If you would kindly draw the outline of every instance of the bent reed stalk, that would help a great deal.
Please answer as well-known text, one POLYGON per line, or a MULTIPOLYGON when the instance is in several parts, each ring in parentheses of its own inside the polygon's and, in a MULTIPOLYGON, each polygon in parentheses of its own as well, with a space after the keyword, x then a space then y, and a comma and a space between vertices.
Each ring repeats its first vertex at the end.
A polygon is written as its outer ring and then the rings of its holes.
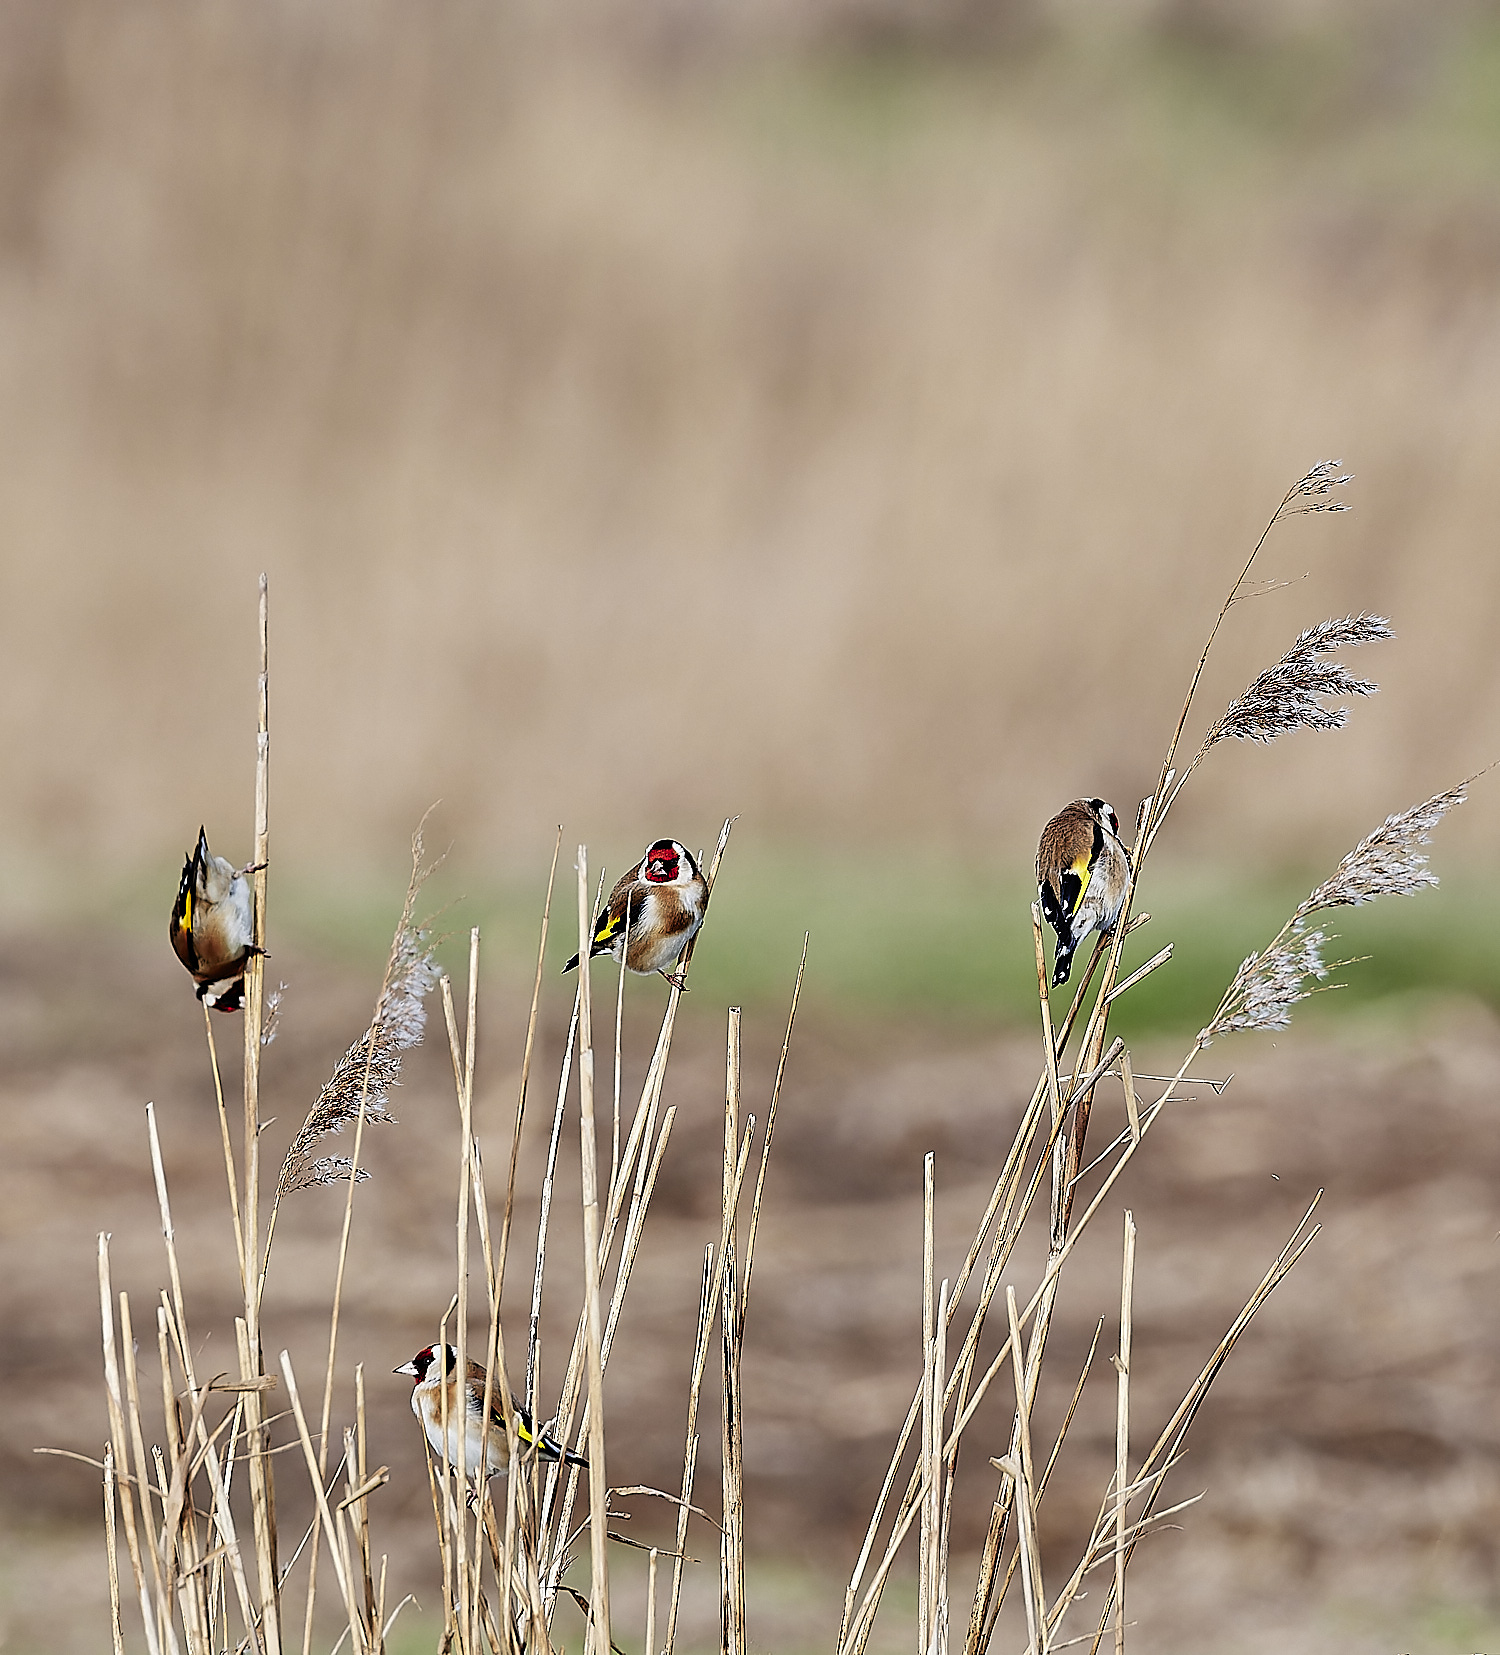
MULTIPOLYGON (((457 1138, 452 1296, 432 1332, 484 1371, 479 1466, 427 1454, 443 1612, 439 1648, 462 1655, 547 1655, 559 1646, 558 1605, 582 1611, 589 1655, 618 1651, 609 1577, 644 1552, 646 1655, 673 1655, 694 1515, 718 1531, 722 1655, 752 1646, 755 1603, 746 1590, 743 1359, 762 1196, 809 950, 805 939, 764 1127, 742 1110, 739 1009, 728 1011, 718 1236, 704 1248, 697 1332, 684 1356, 685 1430, 678 1488, 608 1487, 606 1443, 629 1424, 606 1415, 605 1377, 676 1113, 661 1103, 682 989, 672 986, 639 1093, 625 1094, 622 1077, 623 975, 615 991, 609 1112, 597 1122, 587 848, 576 857, 580 965, 538 1190, 517 1189, 562 831, 553 849, 500 1200, 492 1206, 475 1103, 481 936, 471 931, 464 997, 434 963, 432 928, 413 916, 427 871, 418 827, 408 888, 369 1028, 352 1044, 287 1148, 268 1213, 260 1189, 263 963, 257 954, 246 973, 244 1136, 237 1167, 209 1019, 208 1041, 242 1299, 234 1372, 199 1373, 154 1108, 146 1118, 169 1280, 153 1302, 162 1410, 160 1430, 148 1425, 128 1293, 114 1289, 108 1236, 97 1249, 108 1434, 101 1460, 113 1647, 124 1655, 128 1603, 150 1655, 346 1647, 355 1655, 380 1655, 405 1603, 386 1602, 387 1561, 372 1537, 388 1469, 371 1466, 362 1365, 340 1382, 338 1332, 364 1128, 385 1121, 404 1053, 424 1038, 424 995, 439 987, 453 1073, 457 1138), (269 1365, 262 1349, 270 1258, 283 1203, 321 1184, 343 1191, 320 1410, 307 1408, 291 1351, 269 1365), (582 1279, 575 1286, 546 1269, 557 1165, 571 1099, 579 1128, 582 1279), (508 1351, 501 1314, 515 1207, 529 1198, 539 1204, 524 1350, 508 1351), (672 1509, 672 1544, 642 1545, 611 1529, 611 1502, 652 1498, 672 1509), (703 1408, 717 1415, 722 1466, 717 1517, 694 1503, 703 1408), (300 1535, 277 1532, 276 1467, 309 1483, 312 1515, 300 1535), (542 1309, 567 1293, 575 1328, 567 1351, 544 1365, 542 1309), (588 1458, 588 1471, 528 1449, 517 1396, 535 1427, 588 1458), (478 1469, 502 1432, 512 1468, 498 1488, 478 1469), (331 1567, 339 1632, 318 1611, 320 1577, 331 1567), (352 1126, 350 1156, 320 1154, 325 1137, 352 1126), (470 1305, 470 1261, 482 1260, 482 1310, 470 1305)), ((1312 468, 1281 500, 1215 617, 1134 832, 1126 899, 1113 933, 1099 940, 1060 1018, 1051 1003, 1040 915, 1032 909, 1043 1061, 964 1256, 950 1269, 937 1256, 935 1160, 924 1158, 920 1370, 845 1591, 834 1655, 865 1655, 906 1540, 917 1546, 916 1649, 929 1655, 983 1654, 995 1645, 1013 1580, 1022 1580, 1013 1628, 1033 1655, 1083 1641, 1066 1624, 1091 1579, 1105 1587, 1090 1648, 1127 1646, 1126 1573, 1140 1541, 1194 1502, 1161 1503, 1190 1426, 1238 1339, 1317 1234, 1315 1198, 1142 1458, 1131 1453, 1146 1429, 1130 1387, 1137 1228, 1124 1213, 1111 1473, 1071 1571, 1040 1552, 1039 1517, 1106 1329, 1104 1314, 1050 1446, 1035 1428, 1062 1275, 1156 1123, 1195 1078, 1188 1069, 1210 1041, 1237 1030, 1278 1027, 1325 976, 1326 913, 1435 882, 1421 848, 1468 783, 1387 819, 1302 903, 1268 946, 1247 958, 1174 1074, 1145 1077, 1108 1026, 1113 1006, 1173 957, 1170 941, 1126 973, 1123 946, 1151 917, 1132 912, 1147 859, 1186 781, 1221 743, 1341 726, 1339 699, 1375 693, 1328 653, 1391 635, 1380 616, 1339 617, 1308 629, 1213 722, 1179 774, 1178 758, 1214 646, 1274 528, 1296 514, 1338 510, 1345 477, 1332 462, 1312 468), (971 1592, 957 1598, 949 1566, 960 1453, 990 1395, 1007 1394, 1008 1429, 965 1464, 964 1477, 998 1472, 971 1592), (1109 1143, 1084 1160, 1092 1103, 1118 1079, 1122 1109, 1109 1143), (1026 1288, 1010 1266, 1028 1225, 1045 1247, 1045 1265, 1026 1288)), ((256 862, 269 864, 267 608, 262 580, 254 828, 256 862)), ((726 819, 705 873, 711 900, 734 823, 726 819)), ((266 866, 256 872, 256 941, 265 941, 266 866)), ((686 980, 698 938, 679 964, 686 980)))

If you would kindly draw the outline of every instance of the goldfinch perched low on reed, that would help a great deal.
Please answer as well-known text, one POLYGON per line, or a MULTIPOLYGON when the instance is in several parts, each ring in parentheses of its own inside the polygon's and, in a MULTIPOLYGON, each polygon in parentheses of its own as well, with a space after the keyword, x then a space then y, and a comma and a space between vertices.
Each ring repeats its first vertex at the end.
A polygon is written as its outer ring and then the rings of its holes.
POLYGON ((227 1012, 242 1008, 245 968, 257 950, 254 944, 253 893, 249 875, 257 870, 253 865, 236 870, 229 861, 211 853, 202 827, 196 847, 186 858, 179 891, 172 910, 169 933, 174 950, 197 982, 196 996, 209 1008, 227 1012))
MULTIPOLYGON (((475 1361, 468 1361, 461 1409, 457 1381, 458 1352, 451 1343, 441 1347, 427 1346, 393 1372, 414 1377, 412 1407, 434 1452, 443 1455, 450 1465, 458 1465, 459 1420, 465 1425, 464 1462, 467 1473, 479 1482, 495 1474, 506 1475, 509 1468, 509 1446, 499 1396, 492 1398, 488 1434, 483 1428, 486 1369, 475 1361), (443 1424, 445 1387, 448 1427, 445 1453, 443 1424), (478 1476, 482 1445, 484 1452, 484 1478, 478 1476)), ((536 1435, 528 1411, 513 1402, 521 1443, 537 1449, 542 1458, 587 1468, 587 1459, 566 1450, 547 1434, 536 1435)))
POLYGON ((1040 838, 1036 865, 1041 911, 1058 936, 1052 982, 1055 987, 1067 982, 1074 953, 1083 939, 1093 932, 1108 936, 1118 921, 1131 871, 1129 856, 1119 836, 1119 823, 1115 811, 1105 800, 1074 800, 1047 824, 1040 838))
MULTIPOLYGON (((594 924, 590 956, 609 955, 637 974, 660 973, 673 987, 683 988, 682 974, 668 972, 703 923, 708 886, 692 855, 679 842, 661 839, 650 846, 640 864, 620 879, 594 924)), ((565 974, 578 966, 580 957, 575 954, 563 968, 565 974)))

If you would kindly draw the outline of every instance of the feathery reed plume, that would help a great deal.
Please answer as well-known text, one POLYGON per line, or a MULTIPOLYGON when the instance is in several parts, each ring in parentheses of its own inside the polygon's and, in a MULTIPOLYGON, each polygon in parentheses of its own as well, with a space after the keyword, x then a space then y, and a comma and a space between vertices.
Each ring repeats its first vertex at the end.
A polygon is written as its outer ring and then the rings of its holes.
POLYGON ((1347 723, 1347 709, 1325 706, 1325 698, 1372 695, 1379 689, 1375 683, 1353 677, 1341 663, 1321 659, 1332 651, 1394 636, 1387 620, 1381 616, 1364 614, 1327 620, 1303 632, 1279 661, 1261 673, 1210 729, 1201 748, 1203 754, 1224 738, 1268 742, 1297 729, 1333 730, 1347 723))
POLYGON ((420 828, 413 842, 413 871, 402 915, 393 940, 386 984, 370 1026, 340 1059, 288 1151, 278 1182, 278 1196, 309 1187, 353 1180, 361 1183, 370 1175, 346 1157, 313 1154, 317 1144, 358 1121, 363 1103, 365 1122, 394 1122, 388 1108, 390 1090, 399 1083, 404 1053, 422 1043, 426 1019, 425 996, 438 982, 439 972, 433 957, 438 940, 429 926, 412 918, 416 895, 436 864, 422 865, 423 844, 420 828))
POLYGON ((1291 923, 1268 949, 1245 957, 1211 1022, 1198 1034, 1198 1049, 1206 1048, 1216 1037, 1233 1032, 1253 1030, 1274 1031, 1289 1027, 1292 1008, 1316 991, 1310 984, 1325 980, 1331 969, 1321 952, 1329 937, 1322 930, 1305 931, 1298 922, 1291 923))
POLYGON ((1310 512, 1341 512, 1351 509, 1345 501, 1326 499, 1333 489, 1348 484, 1352 479, 1352 474, 1339 475, 1343 464, 1342 460, 1328 460, 1315 465, 1292 487, 1272 521, 1283 517, 1310 512))
POLYGON ((1438 876, 1427 867, 1427 854, 1419 848, 1431 842, 1431 832, 1450 810, 1467 801, 1468 780, 1406 811, 1389 816, 1381 827, 1361 841, 1340 863, 1332 876, 1309 895, 1298 911, 1304 915, 1333 907, 1362 905, 1385 895, 1405 895, 1439 883, 1438 876))
POLYGON ((1330 968, 1321 955, 1329 934, 1306 924, 1314 914, 1336 907, 1363 905, 1385 895, 1405 895, 1439 883, 1420 847, 1430 843, 1431 831, 1450 810, 1467 800, 1467 780, 1404 812, 1389 816, 1381 827, 1361 841, 1340 863, 1335 871, 1303 901, 1267 948, 1244 959, 1213 1018, 1197 1037, 1199 1050, 1221 1035, 1243 1030, 1280 1030, 1289 1026, 1292 1007, 1318 990, 1312 984, 1327 978, 1330 968))

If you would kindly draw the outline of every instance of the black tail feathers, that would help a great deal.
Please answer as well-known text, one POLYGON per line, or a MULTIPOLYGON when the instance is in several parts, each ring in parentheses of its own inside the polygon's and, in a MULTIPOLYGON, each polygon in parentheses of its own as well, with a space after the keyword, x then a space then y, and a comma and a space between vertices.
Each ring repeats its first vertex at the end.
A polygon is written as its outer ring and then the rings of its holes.
POLYGON ((552 1437, 544 1435, 539 1442, 539 1449, 543 1459, 556 1461, 586 1469, 590 1465, 586 1457, 564 1449, 552 1437))
POLYGON ((566 974, 578 968, 580 956, 576 953, 569 960, 562 969, 562 974, 566 974))

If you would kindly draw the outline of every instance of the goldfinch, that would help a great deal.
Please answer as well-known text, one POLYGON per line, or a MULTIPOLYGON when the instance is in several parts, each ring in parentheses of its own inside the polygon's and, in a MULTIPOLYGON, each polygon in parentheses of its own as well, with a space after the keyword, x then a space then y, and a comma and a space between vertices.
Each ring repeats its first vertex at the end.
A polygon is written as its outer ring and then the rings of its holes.
POLYGON ((173 949, 197 982, 196 996, 209 1008, 227 1012, 242 1008, 244 974, 251 956, 260 951, 254 946, 253 893, 249 875, 257 870, 254 865, 236 870, 226 859, 211 854, 203 827, 196 846, 186 859, 179 890, 171 915, 169 933, 173 949))
MULTIPOLYGON (((443 1345, 441 1360, 437 1346, 427 1346, 392 1372, 413 1377, 412 1409, 435 1453, 443 1454, 450 1466, 458 1463, 458 1431, 460 1417, 465 1422, 464 1463, 468 1474, 478 1481, 482 1439, 484 1448, 484 1478, 509 1472, 509 1446, 499 1397, 492 1397, 488 1434, 482 1429, 487 1370, 474 1360, 468 1360, 462 1410, 459 1405, 457 1378, 458 1352, 452 1344, 443 1345), (443 1414, 445 1386, 447 1391, 448 1430, 446 1454, 444 1450, 443 1414)), ((512 1401, 521 1442, 538 1450, 542 1458, 587 1468, 586 1458, 570 1452, 544 1433, 536 1435, 528 1411, 512 1401)))
MULTIPOLYGON (((638 975, 659 972, 673 987, 683 988, 682 974, 668 972, 703 923, 708 886, 692 855, 678 841, 660 840, 649 846, 640 864, 620 879, 594 924, 590 957, 607 954, 638 975)), ((580 958, 576 953, 563 968, 564 973, 577 968, 580 958)))
POLYGON ((1106 800, 1074 800, 1047 824, 1039 841, 1036 868, 1042 912, 1058 935, 1052 985, 1067 983, 1075 949, 1092 932, 1109 935, 1119 918, 1131 872, 1130 857, 1119 836, 1119 820, 1106 800))

